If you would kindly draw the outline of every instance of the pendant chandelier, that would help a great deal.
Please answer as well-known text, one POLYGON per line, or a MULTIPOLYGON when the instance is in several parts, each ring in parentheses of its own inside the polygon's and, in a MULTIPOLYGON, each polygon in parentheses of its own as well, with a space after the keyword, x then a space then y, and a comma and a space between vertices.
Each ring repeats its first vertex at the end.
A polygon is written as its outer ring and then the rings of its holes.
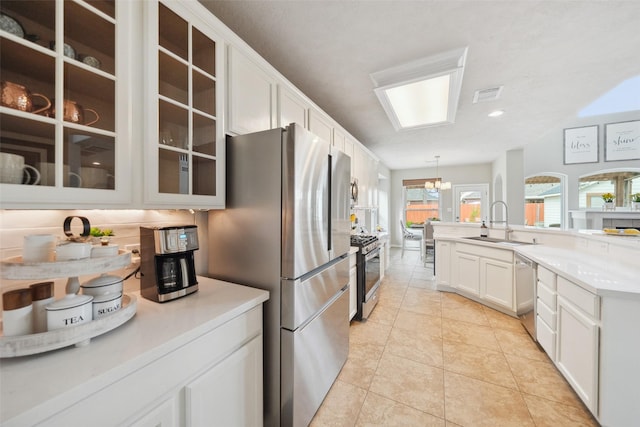
POLYGON ((447 190, 451 189, 451 182, 442 182, 442 180, 439 176, 439 160, 440 156, 436 154, 436 177, 437 177, 435 181, 425 181, 425 189, 432 190, 432 189, 441 190, 447 190))

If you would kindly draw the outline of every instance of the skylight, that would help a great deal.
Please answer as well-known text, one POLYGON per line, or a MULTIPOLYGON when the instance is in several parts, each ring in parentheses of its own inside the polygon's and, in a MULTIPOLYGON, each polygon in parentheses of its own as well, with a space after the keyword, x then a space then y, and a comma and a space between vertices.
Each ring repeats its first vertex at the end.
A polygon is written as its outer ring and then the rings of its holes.
POLYGON ((396 130, 411 129, 453 123, 455 119, 466 58, 467 48, 462 48, 418 60, 371 74, 370 77, 376 86, 374 90, 396 130))

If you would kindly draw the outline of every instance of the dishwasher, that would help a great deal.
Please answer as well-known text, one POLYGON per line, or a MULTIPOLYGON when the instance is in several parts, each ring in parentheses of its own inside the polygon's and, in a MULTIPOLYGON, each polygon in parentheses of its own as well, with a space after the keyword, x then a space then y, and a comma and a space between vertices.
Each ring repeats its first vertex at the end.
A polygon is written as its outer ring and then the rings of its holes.
POLYGON ((535 306, 536 298, 536 283, 537 285, 536 266, 535 262, 517 253, 515 253, 515 260, 516 301, 517 314, 520 319, 522 324, 535 342, 537 341, 535 328, 536 314, 535 306))

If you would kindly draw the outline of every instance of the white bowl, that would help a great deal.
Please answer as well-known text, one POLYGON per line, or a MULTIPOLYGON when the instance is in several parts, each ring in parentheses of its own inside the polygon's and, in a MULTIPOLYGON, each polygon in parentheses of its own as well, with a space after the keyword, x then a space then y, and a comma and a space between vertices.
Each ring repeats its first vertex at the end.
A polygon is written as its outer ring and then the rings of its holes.
POLYGON ((122 293, 120 292, 118 293, 95 296, 92 303, 93 319, 98 319, 114 313, 120 309, 122 305, 122 293))
POLYGON ((113 275, 103 274, 82 284, 81 287, 83 294, 95 296, 110 294, 122 293, 123 287, 123 281, 121 277, 113 275))
POLYGON ((92 246, 90 243, 68 242, 56 246, 56 260, 61 261, 76 260, 89 258, 91 255, 92 246))
POLYGON ((93 317, 92 304, 93 296, 85 295, 68 294, 64 297, 44 307, 47 313, 47 330, 50 331, 75 326, 92 321, 93 317))

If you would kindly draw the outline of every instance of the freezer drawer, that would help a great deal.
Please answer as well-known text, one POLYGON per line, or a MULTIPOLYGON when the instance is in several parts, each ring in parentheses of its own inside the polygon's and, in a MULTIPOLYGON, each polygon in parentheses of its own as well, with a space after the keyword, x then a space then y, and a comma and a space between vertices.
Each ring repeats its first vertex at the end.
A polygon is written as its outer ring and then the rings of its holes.
POLYGON ((349 348, 349 295, 347 285, 335 300, 322 312, 303 327, 294 332, 286 329, 281 329, 282 356, 281 361, 281 426, 307 426, 321 404, 347 359, 349 348))
POLYGON ((281 291, 282 304, 281 309, 281 326, 292 331, 300 327, 319 311, 343 288, 349 284, 349 264, 348 257, 344 257, 328 267, 308 277, 295 280, 283 279, 281 291))

